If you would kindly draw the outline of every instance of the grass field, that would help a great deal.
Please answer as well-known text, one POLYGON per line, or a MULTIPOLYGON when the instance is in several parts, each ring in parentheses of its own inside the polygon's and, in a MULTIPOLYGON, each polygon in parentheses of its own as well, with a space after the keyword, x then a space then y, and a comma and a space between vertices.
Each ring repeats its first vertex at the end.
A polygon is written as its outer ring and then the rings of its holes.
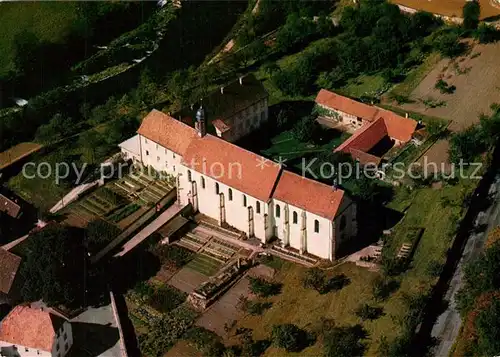
POLYGON ((321 153, 330 152, 348 138, 350 134, 343 132, 342 133, 332 129, 330 129, 325 136, 324 143, 314 144, 301 142, 293 137, 292 131, 285 131, 272 138, 271 141, 272 146, 266 149, 261 151, 261 154, 276 161, 280 159, 284 159, 293 166, 301 165, 301 159, 312 155, 316 157, 320 155, 321 153))
POLYGON ((343 87, 339 89, 339 92, 347 96, 359 98, 363 96, 367 96, 374 97, 380 92, 384 90, 386 86, 386 82, 381 75, 361 75, 351 80, 343 87))
MULTIPOLYGON (((462 204, 464 197, 473 190, 477 181, 463 181, 454 186, 446 186, 439 190, 426 187, 410 191, 404 188, 398 188, 394 198, 388 206, 399 211, 407 210, 403 219, 394 229, 388 253, 395 252, 408 236, 409 231, 417 227, 424 227, 425 231, 418 245, 410 269, 397 278, 402 286, 385 302, 375 302, 372 291, 372 282, 380 273, 375 273, 348 263, 339 266, 328 272, 332 274, 344 274, 349 277, 351 283, 339 291, 321 295, 313 290, 304 288, 301 281, 307 269, 288 262, 283 263, 276 277, 283 285, 282 293, 266 300, 272 302, 273 306, 261 316, 246 316, 238 322, 237 326, 251 328, 256 339, 269 339, 273 324, 292 323, 311 331, 322 317, 332 318, 337 326, 362 324, 368 332, 366 356, 376 355, 381 336, 386 336, 390 341, 402 331, 397 319, 407 313, 407 308, 402 298, 407 294, 412 295, 430 290, 436 279, 428 273, 428 266, 435 261, 443 263, 458 222, 464 211, 462 204), (354 309, 365 303, 382 307, 385 314, 376 320, 363 322, 354 313, 354 309), (450 200, 446 206, 442 204, 445 197, 450 200)), ((322 345, 320 340, 313 345, 300 352, 300 355, 314 356, 322 354, 322 345)), ((271 347, 263 355, 268 356, 294 356, 298 354, 288 354, 283 350, 271 347)))
POLYGON ((36 35, 41 42, 58 43, 62 42, 69 33, 77 16, 76 12, 77 2, 2 2, 0 5, 0 54, 0 78, 9 71, 14 69, 14 46, 15 36, 24 31, 29 31, 36 35))

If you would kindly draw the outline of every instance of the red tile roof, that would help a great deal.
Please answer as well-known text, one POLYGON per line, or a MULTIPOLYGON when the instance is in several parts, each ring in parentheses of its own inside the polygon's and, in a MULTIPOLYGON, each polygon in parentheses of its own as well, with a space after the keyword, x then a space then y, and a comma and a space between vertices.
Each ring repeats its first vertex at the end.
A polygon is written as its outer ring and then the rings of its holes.
POLYGON ((337 214, 344 195, 344 191, 301 176, 287 171, 283 171, 272 197, 284 202, 333 221, 337 214))
POLYGON ((177 120, 166 114, 156 110, 152 110, 143 120, 141 125, 137 132, 148 139, 159 144, 168 149, 180 155, 183 155, 193 138, 198 136, 195 129, 177 120))
POLYGON ((0 292, 2 293, 9 294, 19 268, 21 262, 21 258, 14 254, 9 252, 1 247, 0 249, 0 292))
POLYGON ((350 148, 349 152, 353 159, 358 161, 362 164, 364 165, 371 164, 379 165, 382 159, 382 158, 354 148, 350 148))
POLYGON ((417 126, 417 122, 412 119, 402 117, 390 111, 383 109, 379 109, 379 117, 383 117, 387 130, 387 135, 392 138, 404 142, 410 141, 415 131, 417 126))
POLYGON ((192 140, 183 157, 183 164, 192 169, 215 179, 220 182, 258 199, 266 202, 270 197, 281 168, 272 161, 209 134, 201 138, 199 136, 192 140))
POLYGON ((387 129, 384 121, 381 117, 379 119, 370 123, 365 124, 360 128, 350 137, 339 146, 337 147, 335 151, 340 151, 349 152, 350 149, 356 149, 362 151, 367 152, 371 149, 387 135, 387 129))
POLYGON ((405 142, 409 141, 417 125, 417 122, 411 119, 402 117, 391 111, 374 106, 368 105, 334 93, 324 89, 321 89, 316 98, 316 103, 334 109, 359 117, 367 121, 372 122, 382 117, 384 119, 387 130, 387 134, 392 138, 405 142))
POLYGON ((379 108, 365 104, 337 94, 324 89, 321 89, 316 98, 315 102, 321 105, 344 112, 369 121, 374 121, 379 108))
POLYGON ((5 342, 45 351, 52 351, 53 345, 56 338, 56 333, 62 325, 63 319, 40 309, 36 309, 25 306, 16 306, 5 318, 2 322, 0 328, 0 340, 5 342))
POLYGON ((212 123, 214 127, 222 133, 227 132, 229 129, 230 131, 230 126, 229 126, 220 119, 217 119, 212 122, 212 123))
POLYGON ((17 218, 19 216, 21 208, 17 203, 5 196, 1 194, 0 195, 0 211, 5 213, 7 214, 13 218, 17 218))

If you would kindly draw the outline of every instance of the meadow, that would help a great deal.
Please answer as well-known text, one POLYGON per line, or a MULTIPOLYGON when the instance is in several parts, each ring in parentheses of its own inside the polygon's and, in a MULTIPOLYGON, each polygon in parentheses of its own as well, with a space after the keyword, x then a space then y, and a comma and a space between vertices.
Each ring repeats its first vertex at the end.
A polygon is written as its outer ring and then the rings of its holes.
POLYGON ((0 79, 10 71, 15 70, 15 37, 24 32, 30 32, 36 35, 39 41, 56 44, 64 42, 73 29, 73 24, 77 18, 77 2, 2 2, 0 5, 0 54, 0 79))

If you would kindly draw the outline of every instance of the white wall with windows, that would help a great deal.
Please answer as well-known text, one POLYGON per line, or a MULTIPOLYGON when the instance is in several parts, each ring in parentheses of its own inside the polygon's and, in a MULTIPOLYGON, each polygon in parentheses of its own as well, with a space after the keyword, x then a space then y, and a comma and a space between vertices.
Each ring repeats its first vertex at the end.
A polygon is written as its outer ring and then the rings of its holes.
POLYGON ((182 205, 190 202, 197 206, 199 212, 213 218, 218 220, 222 219, 227 224, 249 235, 253 235, 264 242, 269 239, 272 233, 268 228, 266 233, 266 220, 268 215, 269 205, 265 202, 257 199, 234 188, 217 181, 208 176, 181 165, 181 172, 179 172, 179 197, 182 205), (193 191, 193 180, 195 188, 193 191), (196 203, 192 202, 196 199, 196 203))
POLYGON ((140 135, 140 144, 142 160, 143 165, 152 167, 158 171, 164 171, 171 175, 175 175, 179 172, 182 159, 181 155, 170 150, 155 142, 140 135))

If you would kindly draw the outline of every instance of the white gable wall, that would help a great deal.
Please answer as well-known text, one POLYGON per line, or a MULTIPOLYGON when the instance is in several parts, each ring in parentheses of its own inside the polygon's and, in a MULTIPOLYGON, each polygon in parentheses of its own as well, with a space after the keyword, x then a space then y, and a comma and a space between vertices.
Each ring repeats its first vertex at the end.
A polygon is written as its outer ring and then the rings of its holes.
POLYGON ((182 157, 178 154, 149 139, 139 134, 142 160, 143 165, 152 167, 158 171, 164 171, 171 175, 177 175, 180 168, 182 157))
POLYGON ((273 219, 276 230, 276 235, 284 244, 300 251, 302 248, 309 253, 324 259, 331 259, 333 254, 333 230, 331 221, 323 217, 307 212, 302 209, 286 203, 277 199, 273 199, 273 219), (305 224, 306 230, 305 246, 302 247, 302 224, 305 224), (319 225, 319 231, 317 234, 314 230, 315 220, 317 220, 319 225), (293 212, 297 212, 297 223, 293 223, 293 212), (286 223, 288 213, 288 242, 286 238, 287 227, 286 223), (279 205, 280 217, 277 217, 277 207, 279 205), (305 222, 303 222, 304 218, 305 211, 305 222))

